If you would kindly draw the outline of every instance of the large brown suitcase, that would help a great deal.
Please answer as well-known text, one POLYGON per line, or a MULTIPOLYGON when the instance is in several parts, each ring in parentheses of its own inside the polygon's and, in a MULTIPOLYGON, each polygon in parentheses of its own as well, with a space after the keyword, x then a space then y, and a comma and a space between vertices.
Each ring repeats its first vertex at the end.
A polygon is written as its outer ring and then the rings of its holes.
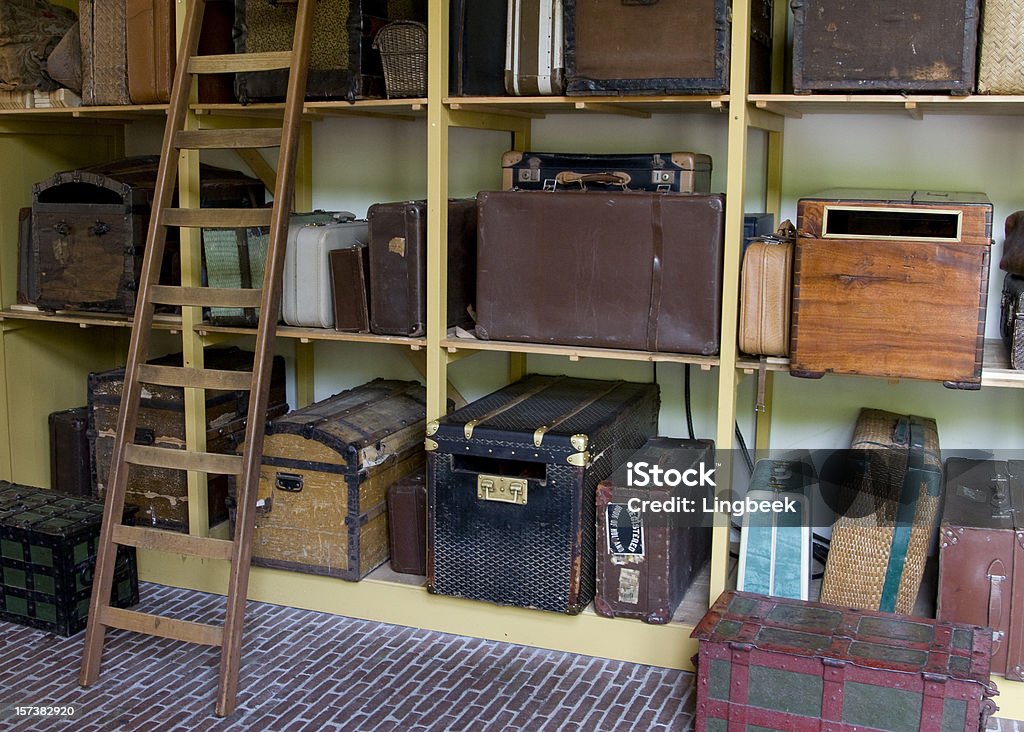
POLYGON ((176 52, 175 0, 125 0, 126 11, 126 45, 128 84, 131 101, 135 104, 167 103, 173 81, 176 52))
POLYGON ((577 615, 592 600, 595 583, 595 487, 657 431, 659 400, 658 385, 537 375, 530 375, 428 425, 428 590, 434 593, 577 615))
MULTIPOLYGON (((730 89, 731 2, 720 0, 565 0, 565 57, 567 94, 723 94, 730 89)), ((748 0, 751 4, 750 92, 770 92, 773 18, 773 0, 748 0)))
POLYGON ((934 540, 941 502, 941 461, 935 420, 911 415, 907 416, 876 409, 862 409, 858 418, 847 462, 833 473, 823 469, 822 482, 827 486, 838 477, 839 486, 828 503, 840 513, 834 525, 820 595, 820 601, 849 607, 911 614, 921 586, 929 547, 934 540))
POLYGON ((88 435, 88 407, 79 407, 51 413, 48 418, 50 441, 50 485, 51 489, 75 496, 92 496, 92 467, 88 435))
POLYGON ((595 610, 601 616, 638 618, 650 624, 668 623, 694 578, 710 556, 712 523, 700 521, 701 514, 679 513, 654 514, 630 509, 632 499, 666 502, 696 500, 697 511, 703 510, 703 502, 713 497, 713 485, 699 484, 701 474, 714 471, 714 443, 709 440, 683 440, 665 437, 653 437, 610 476, 598 485, 596 493, 597 541, 595 610), (673 486, 665 482, 657 486, 649 471, 654 465, 667 473, 673 469, 698 485, 688 486, 680 480, 673 486), (637 487, 643 483, 651 483, 650 487, 637 487), (696 471, 687 477, 685 471, 696 471))
POLYGON ((860 611, 846 607, 729 591, 720 595, 690 636, 698 639, 696 725, 697 732, 772 730, 811 731, 984 732, 990 715, 998 709, 991 697, 999 693, 990 679, 991 634, 987 628, 877 612, 860 611))
POLYGON ((937 617, 941 620, 985 626, 993 629, 993 672, 1015 681, 1024 681, 1024 461, 975 460, 963 458, 949 458, 946 463, 945 504, 940 528, 939 575, 937 617))
POLYGON ((389 488, 387 496, 389 533, 390 565, 395 572, 409 574, 426 575, 426 554, 427 492, 425 475, 419 471, 397 481, 389 488))
POLYGON ((419 383, 377 379, 268 422, 258 492, 252 564, 323 575, 357 581, 388 559, 388 520, 386 500, 387 489, 395 480, 423 468, 426 391, 419 383))
MULTIPOLYGON (((139 524, 182 531, 188 531, 188 491, 185 471, 131 465, 125 502, 140 507, 137 519, 139 524)), ((104 497, 109 474, 124 377, 124 368, 89 375, 89 436, 96 497, 104 497)), ((184 389, 146 384, 140 398, 135 443, 174 449, 185 449, 184 389)), ((244 431, 249 400, 249 391, 231 391, 207 390, 205 404, 207 425, 206 451, 217 453, 234 453, 244 431)), ((252 354, 236 348, 205 350, 205 368, 225 370, 252 370, 252 354)), ((273 362, 267 418, 274 418, 287 412, 284 360, 278 355, 273 362)), ((211 525, 227 519, 228 476, 209 477, 208 508, 211 525)), ((160 365, 181 366, 181 354, 171 354, 151 361, 160 365)))
MULTIPOLYGON (((373 204, 366 213, 369 224, 370 328, 373 333, 388 335, 421 336, 426 333, 426 201, 373 204)), ((477 207, 475 199, 450 199, 448 206, 448 326, 469 326, 473 322, 470 311, 475 292, 477 233, 477 207)))
POLYGON ((82 65, 82 100, 84 105, 122 105, 131 103, 128 89, 126 19, 126 0, 79 0, 82 65))
POLYGON ((477 304, 477 337, 488 339, 713 355, 719 351, 725 196, 714 194, 686 194, 638 192, 500 191, 478 193, 479 217, 477 304))
POLYGON ((816 378, 827 372, 940 381, 955 388, 980 388, 983 353, 993 206, 983 194, 912 191, 831 189, 799 200, 794 271, 791 374, 816 378))
POLYGON ((797 93, 819 91, 859 91, 948 92, 969 95, 974 89, 979 7, 979 0, 908 0, 898 3, 851 3, 844 0, 792 0, 793 18, 793 88, 797 93))

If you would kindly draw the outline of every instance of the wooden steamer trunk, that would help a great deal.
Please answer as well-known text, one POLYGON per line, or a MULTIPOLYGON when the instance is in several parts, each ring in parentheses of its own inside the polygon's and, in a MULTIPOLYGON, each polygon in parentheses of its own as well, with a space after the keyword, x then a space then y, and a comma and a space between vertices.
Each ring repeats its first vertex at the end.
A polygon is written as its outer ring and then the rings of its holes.
POLYGON ((939 579, 937 617, 942 620, 989 626, 994 630, 992 672, 1015 681, 1024 681, 1024 461, 987 461, 951 458, 946 463, 945 505, 940 526, 939 579))
POLYGON ((928 732, 984 731, 988 718, 997 708, 990 698, 998 692, 989 679, 992 634, 987 628, 759 595, 729 591, 721 595, 690 636, 699 639, 696 727, 697 731, 754 730, 884 730, 890 732, 928 732))
MULTIPOLYGON (((87 620, 95 561, 103 512, 103 503, 89 498, 73 497, 51 491, 0 481, 0 619, 68 636, 73 635, 84 629, 87 620)), ((124 608, 138 603, 138 584, 135 549, 118 547, 111 594, 111 606, 124 608)), ((131 524, 136 508, 128 506, 124 514, 124 522, 131 524)))
MULTIPOLYGON (((137 465, 131 465, 125 502, 139 507, 138 524, 188 532, 188 500, 187 477, 183 471, 137 465)), ((108 480, 124 378, 124 368, 89 376, 89 434, 96 496, 103 498, 108 480)), ((184 389, 143 383, 135 443, 175 449, 185 449, 184 389)), ((207 424, 206 450, 215 453, 234 453, 244 431, 249 401, 249 391, 221 391, 207 390, 205 407, 207 424)), ((236 348, 205 350, 205 368, 225 370, 251 370, 252 354, 236 348)), ((208 482, 208 512, 211 526, 227 519, 228 475, 210 475, 208 482)), ((287 413, 284 359, 276 356, 273 364, 267 417, 272 418, 287 413)), ((181 366, 181 354, 174 354, 150 361, 160 365, 181 366)))
POLYGON ((982 367, 993 206, 983 194, 849 190, 833 189, 799 200, 794 271, 791 374, 816 378, 828 372, 886 377, 936 380, 954 388, 980 388, 982 367))
POLYGON ((268 422, 258 492, 252 564, 337 577, 356 582, 388 559, 388 524, 386 497, 389 485, 424 466, 425 388, 416 382, 377 379, 357 388, 348 390, 268 422))
POLYGON ((593 599, 595 582, 595 487, 657 430, 659 398, 657 385, 531 375, 431 423, 428 428, 428 590, 434 593, 577 615, 593 599))
MULTIPOLYGON (((652 624, 668 623, 690 585, 709 557, 711 544, 711 522, 701 520, 702 514, 654 514, 645 522, 643 513, 629 510, 630 499, 661 501, 687 498, 696 500, 699 512, 703 500, 713 498, 712 486, 688 487, 680 482, 676 486, 630 487, 627 465, 619 467, 612 476, 599 484, 596 495, 597 551, 595 610, 601 616, 638 618, 652 624)), ((715 469, 714 443, 709 440, 684 440, 655 436, 629 458, 628 466, 644 462, 682 474, 688 470, 715 469)))

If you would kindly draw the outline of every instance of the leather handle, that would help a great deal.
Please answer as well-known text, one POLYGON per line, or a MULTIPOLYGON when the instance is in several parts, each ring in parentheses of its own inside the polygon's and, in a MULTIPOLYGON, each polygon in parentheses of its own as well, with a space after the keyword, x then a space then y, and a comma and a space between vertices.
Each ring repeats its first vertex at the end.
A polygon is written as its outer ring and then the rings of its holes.
POLYGON ((627 6, 647 6, 656 4, 659 0, 622 0, 622 5, 627 6))
POLYGON ((1006 578, 1005 567, 1000 559, 994 559, 989 566, 987 572, 990 587, 988 609, 987 625, 994 629, 993 635, 992 654, 997 653, 1000 643, 1003 638, 1003 631, 997 630, 1003 626, 1003 609, 1002 584, 1006 578))
POLYGON ((620 185, 624 187, 630 182, 631 178, 627 173, 619 172, 581 173, 570 171, 562 171, 555 175, 555 184, 564 185, 594 183, 602 183, 614 185, 620 185))

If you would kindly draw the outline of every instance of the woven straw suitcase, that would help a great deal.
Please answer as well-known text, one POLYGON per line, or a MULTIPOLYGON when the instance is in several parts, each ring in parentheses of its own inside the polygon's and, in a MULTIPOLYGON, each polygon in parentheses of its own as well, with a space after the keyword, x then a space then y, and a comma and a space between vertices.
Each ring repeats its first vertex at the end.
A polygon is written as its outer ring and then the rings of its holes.
POLYGON ((1024 94, 1024 46, 1020 43, 1024 33, 1024 6, 1017 0, 985 0, 982 8, 978 78, 977 91, 983 94, 1024 94))
POLYGON ((128 86, 126 38, 126 5, 124 0, 81 0, 79 5, 82 60, 82 97, 84 105, 118 105, 131 103, 128 86))
MULTIPOLYGON (((929 545, 936 531, 941 498, 941 462, 936 424, 933 419, 900 415, 876 409, 862 409, 855 428, 850 459, 841 470, 837 496, 841 514, 835 523, 819 601, 854 608, 911 614, 920 587, 929 545)), ((823 468, 823 490, 830 477, 823 468)))

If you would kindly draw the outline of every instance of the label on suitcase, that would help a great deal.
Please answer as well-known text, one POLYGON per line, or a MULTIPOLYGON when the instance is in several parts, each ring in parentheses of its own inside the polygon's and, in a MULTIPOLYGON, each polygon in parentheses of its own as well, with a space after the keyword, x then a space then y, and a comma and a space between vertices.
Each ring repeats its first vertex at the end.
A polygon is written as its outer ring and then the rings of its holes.
POLYGON ((563 17, 562 0, 508 0, 508 12, 505 67, 505 88, 509 94, 520 96, 561 95, 564 91, 564 70, 563 17))
POLYGON ((310 224, 297 229, 294 242, 290 241, 285 259, 282 304, 282 313, 285 323, 292 326, 322 328, 334 328, 334 319, 328 254, 333 250, 364 245, 368 243, 368 222, 364 220, 348 220, 326 224, 310 224))
POLYGON ((703 153, 681 152, 621 155, 508 151, 502 156, 503 178, 502 189, 551 190, 561 188, 599 190, 636 190, 709 193, 711 185, 712 158, 703 153))

